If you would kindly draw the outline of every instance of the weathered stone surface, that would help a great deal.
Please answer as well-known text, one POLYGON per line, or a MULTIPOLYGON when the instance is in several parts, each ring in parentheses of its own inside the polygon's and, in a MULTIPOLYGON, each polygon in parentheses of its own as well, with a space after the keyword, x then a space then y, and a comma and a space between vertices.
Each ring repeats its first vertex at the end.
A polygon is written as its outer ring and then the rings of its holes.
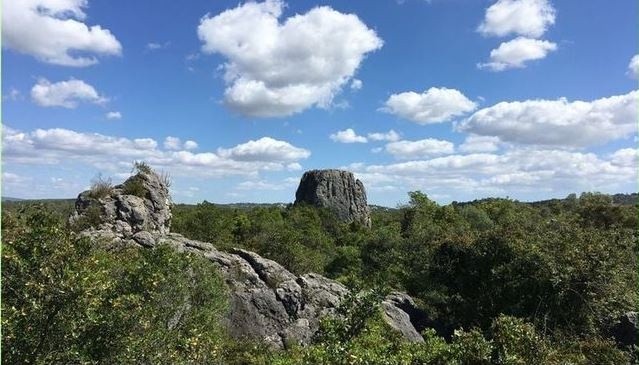
POLYGON ((423 342, 423 338, 418 331, 425 329, 424 323, 426 320, 426 314, 418 308, 411 297, 404 293, 395 292, 388 295, 382 303, 383 314, 387 323, 393 328, 399 332, 410 341, 417 342, 423 342))
MULTIPOLYGON (((123 184, 114 186, 103 196, 96 197, 94 192, 88 190, 79 194, 75 204, 75 211, 70 218, 71 223, 89 222, 92 226, 89 230, 98 235, 104 236, 106 232, 112 232, 117 238, 125 240, 131 238, 140 232, 151 232, 155 235, 169 234, 171 215, 171 201, 168 188, 160 176, 152 171, 141 171, 127 179, 123 184), (137 193, 141 196, 126 194, 130 189, 126 188, 134 183, 139 187, 137 193)), ((137 239, 133 240, 139 243, 137 239)), ((145 242, 149 242, 148 238, 145 242)))
POLYGON ((305 172, 296 191, 296 204, 305 203, 327 208, 335 212, 339 219, 345 222, 357 222, 369 227, 371 223, 369 208, 367 204, 366 193, 363 184, 358 179, 357 181, 351 172, 340 170, 328 169, 330 170, 313 170, 305 172))
MULTIPOLYGON (((237 249, 227 252, 217 250, 212 244, 188 239, 178 234, 169 232, 171 216, 169 190, 155 173, 138 173, 129 179, 140 179, 144 188, 144 196, 126 195, 126 183, 114 187, 108 195, 98 198, 92 197, 90 192, 81 192, 76 202, 76 211, 69 220, 76 222, 98 212, 98 225, 81 233, 116 247, 121 244, 150 248, 163 244, 169 245, 181 252, 190 252, 205 258, 218 267, 229 288, 229 311, 225 320, 229 333, 236 338, 249 338, 263 341, 277 348, 309 343, 319 327, 320 319, 324 316, 334 313, 349 290, 339 283, 314 273, 296 276, 278 263, 246 250, 237 249)), ((387 323, 410 341, 424 341, 411 324, 412 314, 405 312, 416 308, 411 298, 404 294, 395 293, 386 298, 382 305, 387 323)), ((340 183, 332 177, 319 180, 335 182, 324 186, 328 189, 346 190, 342 195, 346 197, 342 205, 351 212, 351 218, 370 224, 363 186, 347 172, 330 172, 329 176, 340 176, 340 183)), ((190 309, 190 303, 183 302, 180 313, 169 321, 168 327, 175 327, 184 314, 190 309)), ((327 196, 319 187, 319 196, 327 196)), ((184 301, 184 297, 175 299, 184 301)))

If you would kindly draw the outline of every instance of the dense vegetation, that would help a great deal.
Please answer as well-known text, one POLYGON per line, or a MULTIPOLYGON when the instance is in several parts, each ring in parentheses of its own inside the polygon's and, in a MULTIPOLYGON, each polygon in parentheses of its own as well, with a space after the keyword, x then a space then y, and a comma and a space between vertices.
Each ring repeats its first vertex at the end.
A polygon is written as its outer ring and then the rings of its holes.
POLYGON ((412 192, 408 205, 395 209, 374 209, 372 229, 338 223, 330 212, 307 206, 264 206, 242 209, 203 203, 196 206, 176 205, 172 230, 191 238, 214 243, 218 248, 243 247, 279 262, 295 273, 317 272, 363 291, 347 299, 340 310, 342 318, 325 318, 313 345, 272 352, 259 344, 238 343, 226 337, 220 323, 225 304, 224 285, 211 267, 196 257, 174 253, 170 249, 106 251, 97 244, 78 239, 65 227, 65 215, 40 206, 34 209, 19 203, 3 211, 2 358, 9 363, 86 362, 151 363, 408 364, 620 364, 638 361, 630 349, 619 349, 610 338, 609 326, 619 314, 639 307, 637 259, 639 253, 637 205, 616 205, 608 195, 590 194, 531 205, 497 198, 442 207, 418 192, 412 192), (428 315, 423 344, 403 343, 380 318, 379 303, 384 292, 401 289, 413 296, 428 315))

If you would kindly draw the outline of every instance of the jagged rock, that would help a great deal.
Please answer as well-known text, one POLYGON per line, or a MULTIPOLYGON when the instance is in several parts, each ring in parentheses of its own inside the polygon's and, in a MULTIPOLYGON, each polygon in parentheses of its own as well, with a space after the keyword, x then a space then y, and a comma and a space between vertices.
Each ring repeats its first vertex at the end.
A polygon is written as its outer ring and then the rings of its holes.
MULTIPOLYGON (((178 234, 169 232, 171 215, 168 189, 159 176, 150 171, 137 173, 121 185, 113 187, 109 193, 99 198, 89 191, 80 194, 76 202, 76 209, 70 220, 77 223, 87 219, 97 219, 93 226, 80 234, 106 242, 110 245, 133 244, 139 247, 152 248, 166 243, 181 252, 190 252, 205 258, 218 267, 229 288, 229 310, 225 320, 228 331, 233 337, 261 340, 277 348, 309 344, 319 327, 320 320, 323 316, 333 314, 349 291, 342 284, 314 273, 296 276, 276 262, 249 251, 238 249, 227 252, 217 250, 212 244, 188 239, 178 234), (138 181, 144 189, 132 189, 126 185, 138 181), (139 195, 126 194, 132 190, 144 193, 139 195)), ((329 173, 324 182, 333 181, 327 185, 318 184, 329 189, 347 190, 342 195, 345 201, 335 200, 349 209, 350 217, 365 224, 370 223, 363 186, 349 173, 337 171, 329 173)), ((411 324, 413 315, 405 311, 416 307, 411 298, 404 294, 394 293, 383 302, 386 321, 409 341, 424 341, 411 324)), ((180 312, 169 320, 168 327, 173 329, 190 308, 190 303, 182 298, 175 298, 183 301, 180 312)), ((318 187, 319 196, 328 196, 318 187)))
POLYGON ((382 303, 382 307, 386 321, 390 326, 402 334, 407 339, 414 342, 423 342, 423 338, 419 332, 426 328, 427 317, 424 311, 418 308, 413 299, 405 293, 394 292, 388 295, 382 303))
MULTIPOLYGON (((145 235, 139 236, 140 232, 150 232, 160 235, 169 233, 171 217, 171 201, 168 188, 162 178, 154 172, 150 170, 143 169, 121 184, 108 189, 104 189, 99 195, 96 191, 88 190, 79 194, 75 204, 75 211, 70 218, 71 224, 87 225, 92 226, 86 231, 103 236, 107 232, 111 232, 120 239, 128 239, 133 238, 137 243, 142 237, 149 238, 145 235), (133 237, 138 234, 138 240, 133 237)), ((143 243, 151 243, 146 238, 143 243)))
POLYGON ((613 326, 611 331, 612 335, 615 339, 618 345, 622 347, 627 347, 638 346, 637 340, 637 336, 639 329, 637 318, 637 312, 627 312, 620 317, 613 326))
POLYGON ((366 192, 361 181, 355 179, 351 172, 339 170, 330 169, 328 170, 313 170, 305 172, 296 191, 296 197, 295 204, 306 203, 321 207, 324 207, 334 211, 339 219, 345 222, 358 222, 370 228, 371 221, 369 208, 367 204, 366 192))

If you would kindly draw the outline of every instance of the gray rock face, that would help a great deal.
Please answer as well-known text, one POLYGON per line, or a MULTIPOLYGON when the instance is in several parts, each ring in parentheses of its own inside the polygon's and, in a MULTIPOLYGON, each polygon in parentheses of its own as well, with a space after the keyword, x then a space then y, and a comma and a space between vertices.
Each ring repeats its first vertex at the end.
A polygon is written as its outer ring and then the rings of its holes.
POLYGON ((126 180, 123 184, 118 185, 98 195, 95 191, 88 190, 79 194, 75 204, 75 211, 70 218, 70 223, 90 225, 91 229, 87 229, 86 234, 123 240, 133 239, 136 243, 146 246, 153 246, 154 236, 167 234, 170 228, 171 214, 170 206, 171 202, 168 188, 160 176, 152 171, 148 172, 140 172, 126 180))
POLYGON ((305 172, 296 191, 296 197, 295 204, 306 203, 321 207, 327 208, 335 212, 340 220, 347 222, 357 222, 369 227, 371 223, 369 207, 368 207, 365 189, 361 181, 355 179, 351 172, 340 170, 328 169, 330 170, 313 170, 305 172))
POLYGON ((425 317, 425 313, 418 308, 411 297, 404 293, 395 292, 388 295, 382 303, 382 307, 385 320, 391 327, 399 332, 410 341, 415 342, 424 342, 423 338, 416 327, 421 319, 425 317))
MULTIPOLYGON (((95 225, 82 233, 94 239, 100 239, 113 246, 124 244, 151 249, 158 245, 167 244, 182 252, 190 252, 205 258, 218 267, 229 288, 229 311, 225 319, 228 332, 236 338, 247 338, 264 341, 276 348, 288 347, 294 344, 307 345, 317 331, 322 317, 334 313, 349 290, 341 284, 317 274, 312 273, 296 276, 277 263, 250 251, 235 249, 230 252, 219 251, 209 243, 190 240, 178 234, 169 232, 171 215, 168 188, 155 173, 143 173, 134 176, 121 185, 116 186, 107 194, 99 198, 87 191, 80 194, 76 202, 76 210, 70 218, 71 222, 80 222, 87 219, 98 220, 95 225), (131 179, 140 179, 144 188, 143 197, 125 193, 131 190, 126 186, 131 179)), ((382 303, 386 321, 409 341, 424 341, 411 322, 411 315, 402 309, 414 304, 411 298, 404 294, 394 293, 382 303)), ((370 223, 365 195, 361 183, 355 182, 351 174, 338 171, 337 176, 344 176, 338 188, 352 189, 344 193, 357 218, 370 223)), ((184 309, 171 320, 170 327, 174 327, 191 306, 185 302, 184 309)), ((331 190, 333 185, 326 185, 331 190)))

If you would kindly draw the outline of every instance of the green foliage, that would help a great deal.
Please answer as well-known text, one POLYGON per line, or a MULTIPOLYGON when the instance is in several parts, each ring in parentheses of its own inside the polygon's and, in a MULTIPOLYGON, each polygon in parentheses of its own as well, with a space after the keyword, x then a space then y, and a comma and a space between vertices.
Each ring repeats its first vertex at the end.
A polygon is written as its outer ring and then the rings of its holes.
POLYGON ((84 212, 84 214, 71 224, 70 229, 75 232, 79 232, 91 228, 97 228, 103 221, 103 214, 101 206, 97 204, 90 204, 84 212))
MULTIPOLYGON (((210 267, 189 256, 178 259, 162 249, 146 252, 105 252, 70 236, 54 215, 38 218, 12 207, 3 216, 3 285, 3 328, 9 336, 3 340, 3 350, 18 363, 32 356, 32 362, 64 361, 147 362, 203 362, 214 357, 222 364, 626 364, 630 357, 608 339, 607 324, 620 314, 639 307, 637 205, 618 205, 608 196, 590 193, 558 200, 528 204, 505 199, 492 199, 441 206, 419 192, 411 192, 408 204, 397 209, 372 209, 372 229, 339 223, 331 212, 305 205, 287 206, 228 207, 205 202, 194 206, 174 206, 172 230, 193 239, 210 242, 220 249, 246 248, 276 261, 297 274, 316 272, 364 290, 364 294, 350 296, 338 310, 339 316, 323 319, 320 332, 311 346, 275 351, 258 342, 245 343, 228 340, 216 323, 221 296, 186 319, 184 333, 162 327, 184 302, 175 299, 200 290, 191 278, 201 277, 210 267), (428 315, 430 328, 423 331, 424 343, 407 343, 385 323, 379 305, 381 293, 390 290, 405 290, 428 315), (57 302, 65 303, 49 329, 39 356, 30 355, 38 346, 36 332, 42 330, 57 302), (166 284, 170 273, 178 282, 154 287, 155 278, 166 284), (201 334, 196 345, 187 345, 197 329, 201 334), (28 294, 36 303, 14 300, 28 294), (19 320, 23 310, 33 321, 19 320), (32 273, 31 285, 22 270, 32 273), (55 280, 40 272, 55 272, 55 280), (70 313, 71 304, 83 310, 70 313), (13 353, 5 349, 31 349, 13 353), (112 307, 116 298, 123 307, 112 307), (78 338, 92 338, 81 344, 78 338), (66 297, 74 293, 83 297, 66 297)), ((213 292, 221 292, 219 278, 212 272, 215 283, 213 292)))
POLYGON ((124 182, 123 187, 123 193, 127 195, 133 195, 138 197, 143 198, 147 195, 148 191, 144 185, 144 183, 140 177, 135 175, 130 178, 124 182))
POLYGON ((96 199, 101 199, 106 197, 110 195, 113 191, 113 187, 112 182, 110 178, 105 178, 99 175, 92 180, 91 185, 89 192, 89 197, 96 199))
POLYGON ((207 362, 217 358, 224 337, 218 320, 225 310, 226 300, 224 284, 212 265, 200 258, 178 253, 167 246, 152 250, 126 249, 119 251, 107 251, 86 240, 74 238, 59 220, 44 210, 35 209, 18 216, 3 215, 2 286, 2 358, 8 363, 35 364, 62 363, 156 363, 207 362))

